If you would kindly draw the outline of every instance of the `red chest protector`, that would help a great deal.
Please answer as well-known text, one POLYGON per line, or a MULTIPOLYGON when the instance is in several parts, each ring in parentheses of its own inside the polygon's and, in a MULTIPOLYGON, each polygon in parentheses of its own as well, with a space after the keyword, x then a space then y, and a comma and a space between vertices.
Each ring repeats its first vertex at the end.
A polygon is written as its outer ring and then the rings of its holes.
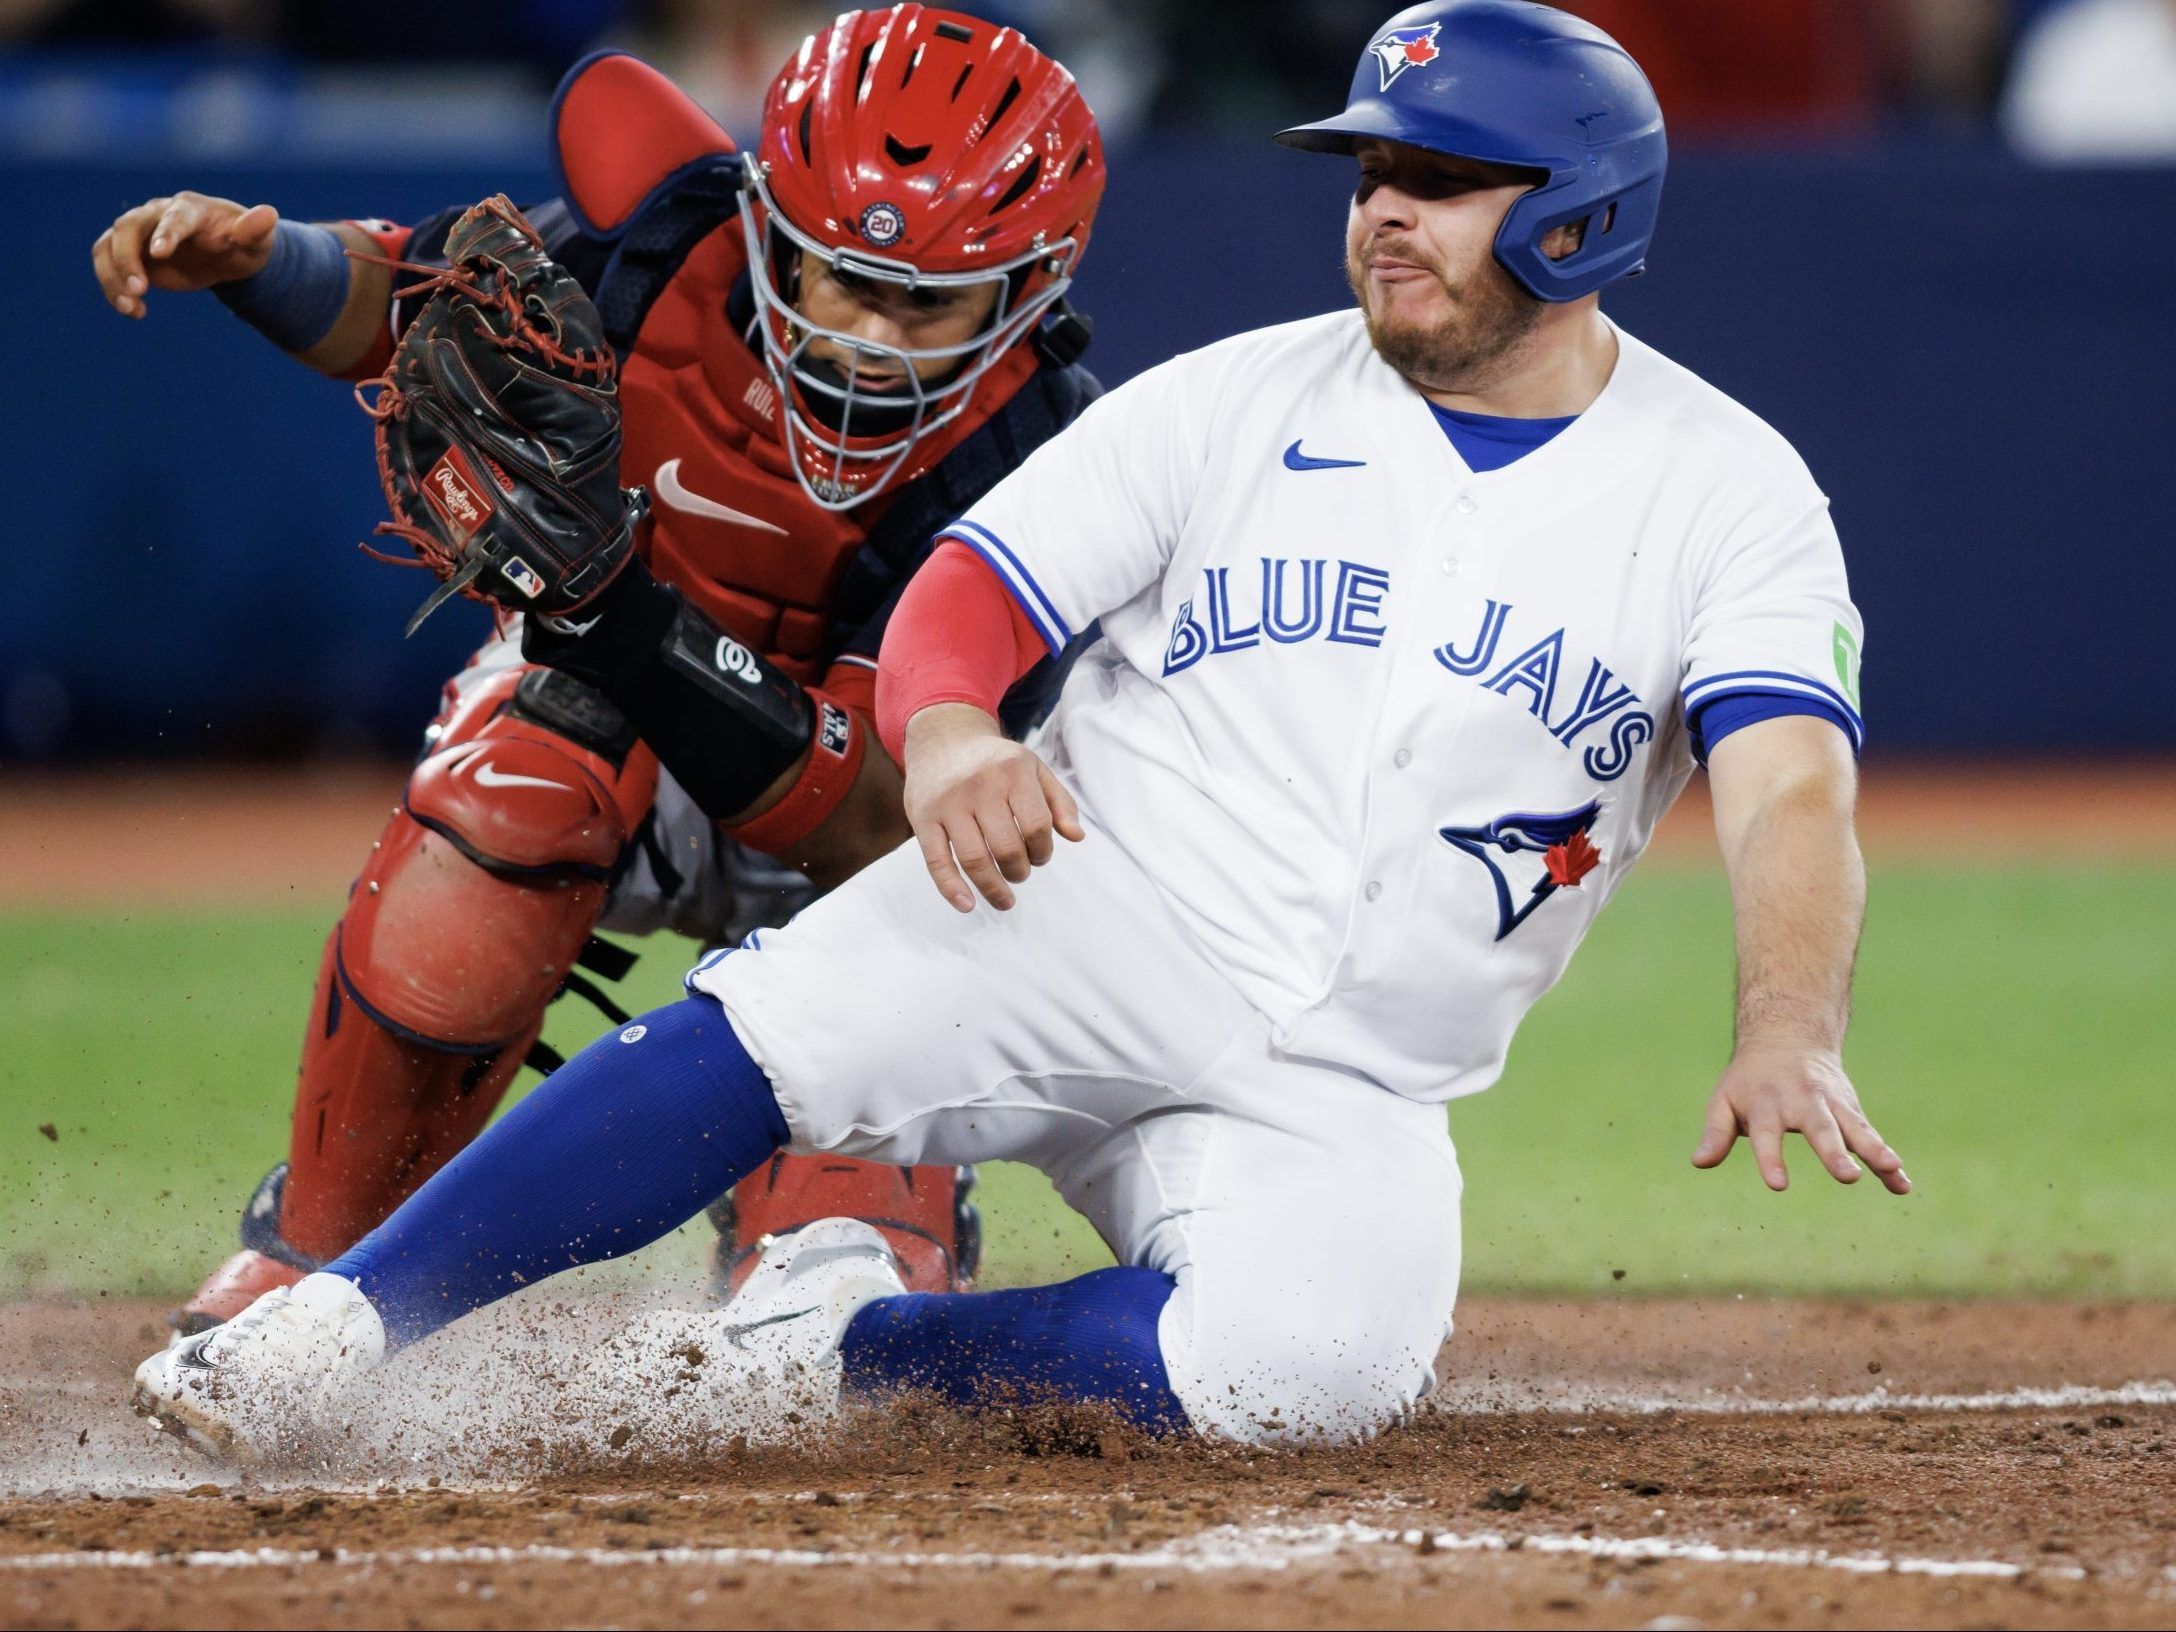
POLYGON ((827 511, 807 499, 779 438, 777 392, 762 362, 728 317, 727 304, 747 259, 729 205, 686 208, 699 189, 715 201, 736 174, 729 137, 669 80, 633 57, 612 52, 591 59, 570 72, 554 105, 553 151, 563 196, 587 235, 618 246, 592 291, 612 328, 632 329, 634 343, 622 346, 623 484, 648 487, 653 504, 638 543, 654 572, 679 588, 728 631, 805 684, 820 681, 832 657, 832 601, 848 563, 900 488, 931 469, 1013 395, 1039 366, 1029 346, 1016 346, 982 386, 965 414, 922 441, 890 491, 846 513, 827 511), (673 237, 675 224, 699 234, 674 266, 649 244, 673 237))

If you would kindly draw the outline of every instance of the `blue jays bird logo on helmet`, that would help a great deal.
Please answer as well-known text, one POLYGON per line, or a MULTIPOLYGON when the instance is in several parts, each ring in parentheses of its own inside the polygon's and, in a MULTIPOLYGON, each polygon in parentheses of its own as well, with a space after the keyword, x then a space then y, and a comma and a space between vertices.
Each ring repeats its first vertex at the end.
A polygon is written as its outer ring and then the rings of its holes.
POLYGON ((1576 810, 1557 813, 1512 813, 1474 827, 1447 826, 1439 829, 1439 836, 1455 848, 1481 861, 1491 875, 1500 919, 1494 940, 1502 941, 1545 900, 1560 888, 1575 888, 1602 860, 1589 835, 1600 813, 1600 801, 1590 801, 1576 810), (1511 885, 1498 859, 1525 853, 1542 855, 1543 865, 1524 902, 1515 905, 1511 885))
POLYGON ((1424 67, 1442 54, 1435 41, 1442 25, 1436 21, 1425 25, 1392 29, 1371 43, 1369 49, 1377 59, 1381 77, 1381 89, 1386 90, 1409 68, 1424 67))

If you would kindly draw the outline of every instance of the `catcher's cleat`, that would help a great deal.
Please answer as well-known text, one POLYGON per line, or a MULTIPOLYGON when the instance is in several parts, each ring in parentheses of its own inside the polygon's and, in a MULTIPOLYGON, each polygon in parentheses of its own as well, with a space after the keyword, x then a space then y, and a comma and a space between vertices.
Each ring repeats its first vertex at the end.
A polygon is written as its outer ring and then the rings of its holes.
POLYGON ((609 1341, 577 1386, 576 1398, 611 1432, 615 1449, 637 1439, 642 1449, 684 1452, 712 1449, 738 1436, 752 1442, 781 1441, 821 1427, 838 1414, 842 1389, 841 1338, 857 1312, 872 1300, 906 1291, 884 1234, 860 1220, 836 1218, 811 1222, 790 1235, 763 1244, 740 1290, 721 1308, 697 1313, 661 1312, 642 1317, 609 1341))
POLYGON ((310 1432, 323 1426, 324 1409, 347 1379, 377 1364, 384 1354, 384 1331, 378 1315, 353 1282, 320 1271, 262 1296, 225 1323, 177 1342, 142 1362, 135 1374, 133 1405, 138 1414, 208 1455, 260 1463, 302 1449, 310 1432))
POLYGON ((319 1261, 286 1242, 281 1231, 288 1164, 282 1161, 265 1174, 242 1213, 239 1235, 242 1249, 216 1268, 186 1303, 166 1317, 176 1341, 194 1336, 234 1317, 267 1292, 292 1285, 320 1267, 319 1261))
POLYGON ((823 1219, 854 1218, 877 1228, 890 1245, 907 1290, 922 1292, 970 1291, 981 1254, 981 1217, 968 1198, 977 1182, 974 1167, 902 1167, 831 1155, 778 1154, 707 1211, 720 1236, 713 1258, 713 1276, 721 1299, 740 1289, 765 1244, 823 1219))
POLYGON ((211 1273, 189 1300, 166 1317, 175 1344, 202 1334, 236 1317, 264 1294, 296 1285, 308 1272, 246 1248, 230 1257, 211 1273))

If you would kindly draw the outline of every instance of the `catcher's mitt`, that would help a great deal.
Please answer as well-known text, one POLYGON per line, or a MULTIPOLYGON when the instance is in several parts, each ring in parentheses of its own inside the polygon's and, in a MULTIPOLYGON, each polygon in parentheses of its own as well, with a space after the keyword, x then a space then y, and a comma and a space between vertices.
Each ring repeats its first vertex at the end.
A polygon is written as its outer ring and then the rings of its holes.
POLYGON ((514 610, 561 615, 577 610, 611 582, 631 554, 633 530, 646 510, 645 495, 617 484, 621 437, 615 361, 593 304, 573 277, 552 261, 532 224, 501 194, 466 211, 447 236, 444 269, 388 262, 423 277, 400 296, 428 298, 403 333, 385 374, 358 387, 357 398, 373 417, 380 479, 394 517, 376 530, 408 542, 412 559, 363 547, 378 559, 430 568, 442 582, 407 624, 409 633, 457 591, 514 610))

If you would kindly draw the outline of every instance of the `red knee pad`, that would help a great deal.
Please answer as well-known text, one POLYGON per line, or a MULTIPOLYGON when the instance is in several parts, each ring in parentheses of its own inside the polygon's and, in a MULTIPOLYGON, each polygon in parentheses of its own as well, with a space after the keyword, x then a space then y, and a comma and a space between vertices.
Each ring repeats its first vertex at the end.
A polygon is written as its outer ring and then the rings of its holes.
POLYGON ((525 666, 504 670, 470 689, 442 715, 432 751, 411 776, 404 804, 423 824, 441 832, 486 869, 511 876, 559 870, 609 873, 626 841, 655 800, 659 774, 655 756, 641 744, 613 705, 581 683, 549 670, 525 666))
POLYGON ((620 854, 656 795, 657 763, 607 711, 585 724, 577 708, 610 709, 601 699, 541 670, 515 670, 487 681, 450 713, 435 749, 417 768, 353 893, 339 932, 337 971, 342 984, 380 1023, 421 1043, 468 1050, 499 1042, 535 1023, 593 928, 620 854))

